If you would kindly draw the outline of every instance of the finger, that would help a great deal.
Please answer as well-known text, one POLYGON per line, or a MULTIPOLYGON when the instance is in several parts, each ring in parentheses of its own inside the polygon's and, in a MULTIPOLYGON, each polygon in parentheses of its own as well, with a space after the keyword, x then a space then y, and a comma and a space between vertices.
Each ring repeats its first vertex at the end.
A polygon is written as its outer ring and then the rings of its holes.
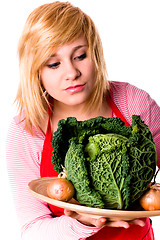
POLYGON ((139 219, 136 219, 129 222, 129 223, 141 226, 142 227, 144 227, 145 223, 143 220, 139 219))
POLYGON ((76 219, 84 224, 91 226, 96 226, 94 227, 100 228, 104 226, 105 226, 107 220, 105 219, 107 218, 101 218, 97 219, 89 217, 85 217, 81 215, 78 215, 76 219))
POLYGON ((98 219, 93 219, 93 225, 99 228, 100 228, 106 225, 107 219, 102 217, 98 219))
POLYGON ((68 201, 68 202, 73 204, 82 205, 82 204, 73 198, 68 201))
POLYGON ((126 228, 126 229, 130 227, 129 223, 124 221, 108 221, 106 224, 106 226, 113 227, 119 227, 126 228))
POLYGON ((86 225, 93 226, 100 228, 104 226, 105 226, 106 222, 106 218, 102 218, 104 217, 97 219, 96 219, 89 217, 84 216, 73 211, 68 210, 64 209, 64 213, 65 215, 73 218, 86 225))
POLYGON ((74 218, 76 218, 77 214, 76 212, 70 210, 64 209, 64 214, 67 216, 74 218))

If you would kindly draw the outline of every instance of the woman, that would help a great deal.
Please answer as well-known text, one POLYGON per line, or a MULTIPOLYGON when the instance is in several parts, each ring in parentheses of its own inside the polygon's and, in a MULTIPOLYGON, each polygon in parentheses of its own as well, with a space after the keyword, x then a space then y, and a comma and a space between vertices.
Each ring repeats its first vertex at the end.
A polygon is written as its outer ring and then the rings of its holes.
POLYGON ((160 131, 159 127, 160 117, 160 109, 147 93, 127 83, 109 82, 106 77, 107 76, 101 41, 97 31, 93 22, 84 12, 68 3, 55 2, 50 4, 46 4, 35 9, 28 18, 23 31, 19 44, 20 82, 16 100, 19 107, 19 114, 14 118, 9 130, 7 142, 7 153, 8 169, 12 185, 17 212, 21 224, 22 234, 22 239, 102 239, 131 239, 154 239, 152 227, 149 219, 137 219, 131 222, 120 221, 108 222, 106 218, 95 219, 80 215, 78 213, 66 210, 63 213, 54 207, 48 205, 29 194, 27 185, 30 181, 40 177, 57 176, 53 169, 51 162, 52 148, 50 142, 59 120, 71 116, 75 117, 79 120, 86 120, 100 115, 106 117, 117 116, 123 118, 127 123, 131 124, 133 114, 141 115, 141 117, 149 127, 152 132, 156 146, 158 158, 160 154, 160 131))

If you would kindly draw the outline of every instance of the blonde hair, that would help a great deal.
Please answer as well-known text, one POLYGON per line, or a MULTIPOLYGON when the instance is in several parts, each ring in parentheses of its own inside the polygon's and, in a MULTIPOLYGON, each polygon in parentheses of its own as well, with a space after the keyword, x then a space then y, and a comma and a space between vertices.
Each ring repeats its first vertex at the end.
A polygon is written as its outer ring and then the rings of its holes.
POLYGON ((53 54, 57 47, 66 43, 69 43, 77 39, 82 33, 86 38, 88 43, 90 55, 95 65, 95 84, 93 92, 86 104, 85 110, 90 109, 97 110, 101 106, 104 92, 108 87, 107 74, 100 37, 91 18, 77 7, 72 6, 69 2, 62 2, 56 1, 56 2, 45 4, 35 9, 29 16, 26 22, 19 42, 18 53, 19 57, 20 79, 16 100, 20 114, 25 110, 25 120, 27 128, 32 132, 32 126, 39 127, 40 125, 40 121, 46 116, 48 109, 48 96, 43 98, 43 88, 40 77, 40 70, 45 63, 53 54))

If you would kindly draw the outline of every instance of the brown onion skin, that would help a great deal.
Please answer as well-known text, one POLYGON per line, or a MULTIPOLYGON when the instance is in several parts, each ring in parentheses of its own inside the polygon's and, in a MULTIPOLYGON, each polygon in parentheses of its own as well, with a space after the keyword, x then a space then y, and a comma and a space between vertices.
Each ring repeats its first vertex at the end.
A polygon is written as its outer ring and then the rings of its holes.
POLYGON ((57 178, 53 179, 48 185, 47 188, 47 193, 49 197, 56 200, 64 201, 68 201, 73 197, 75 190, 74 192, 74 187, 71 182, 64 178, 57 178))
POLYGON ((139 201, 141 206, 146 210, 151 211, 159 210, 160 208, 160 184, 156 183, 154 184, 152 186, 152 183, 146 193, 143 195, 142 196, 139 201))

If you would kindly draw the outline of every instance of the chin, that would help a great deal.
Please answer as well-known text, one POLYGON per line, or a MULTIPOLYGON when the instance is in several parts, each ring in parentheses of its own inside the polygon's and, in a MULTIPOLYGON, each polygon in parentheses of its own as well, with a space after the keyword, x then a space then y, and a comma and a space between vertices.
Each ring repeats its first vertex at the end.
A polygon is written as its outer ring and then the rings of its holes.
MULTIPOLYGON (((72 106, 76 106, 80 105, 85 104, 88 98, 84 99, 75 99, 71 101, 69 101, 68 100, 68 105, 72 106)), ((65 102, 66 103, 67 105, 67 102, 65 102)))
POLYGON ((85 103, 87 101, 88 97, 86 96, 84 97, 80 96, 82 97, 78 96, 73 96, 71 97, 67 98, 69 99, 66 98, 64 98, 62 102, 65 104, 72 106, 80 105, 85 103), (64 100, 65 99, 65 102, 64 100))

